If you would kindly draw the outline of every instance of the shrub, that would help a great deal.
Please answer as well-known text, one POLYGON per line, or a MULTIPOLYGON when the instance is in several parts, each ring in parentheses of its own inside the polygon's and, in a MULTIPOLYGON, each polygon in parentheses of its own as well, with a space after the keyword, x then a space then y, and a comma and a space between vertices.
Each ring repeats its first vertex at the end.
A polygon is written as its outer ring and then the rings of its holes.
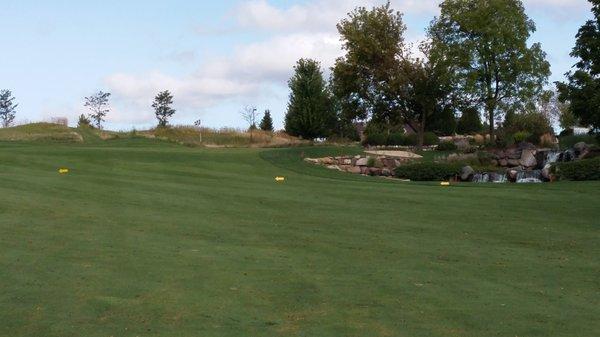
POLYGON ((403 133, 399 132, 394 132, 389 135, 387 145, 401 146, 406 145, 407 141, 407 138, 403 133))
POLYGON ((600 157, 591 159, 578 161, 565 163, 561 163, 556 166, 555 171, 559 178, 559 179, 564 180, 587 181, 594 180, 600 180, 600 157))
POLYGON ((430 146, 439 144, 439 138, 435 133, 431 132, 426 132, 424 135, 424 145, 430 146))
POLYGON ((580 142, 584 142, 591 145, 598 144, 597 139, 597 138, 591 135, 573 135, 569 136, 565 136, 560 138, 560 142, 561 148, 571 148, 576 144, 580 142))
POLYGON ((516 138, 517 134, 522 138, 527 132, 528 136, 523 140, 519 140, 515 139, 516 142, 527 141, 538 144, 542 135, 553 132, 549 119, 541 113, 533 111, 534 112, 525 112, 517 114, 513 113, 507 113, 504 128, 507 133, 513 133, 516 138))
POLYGON ((513 137, 515 143, 519 143, 527 141, 532 136, 531 133, 530 133, 526 131, 519 131, 514 134, 513 137))
POLYGON ((371 168, 376 166, 376 159, 372 157, 369 157, 367 163, 367 167, 370 167, 371 168))
POLYGON ((78 119, 78 127, 82 128, 85 127, 92 127, 90 119, 83 114, 81 114, 78 119))
POLYGON ((366 138, 364 142, 364 145, 377 146, 387 145, 388 138, 386 134, 384 133, 378 132, 374 132, 366 135, 366 138))
POLYGON ((440 143, 437 148, 438 151, 455 151, 459 148, 457 146, 454 142, 449 141, 445 141, 440 143))
POLYGON ((395 172, 398 178, 409 179, 415 181, 440 181, 449 179, 459 174, 462 166, 458 164, 440 163, 417 163, 415 164, 411 164, 398 167, 395 172))

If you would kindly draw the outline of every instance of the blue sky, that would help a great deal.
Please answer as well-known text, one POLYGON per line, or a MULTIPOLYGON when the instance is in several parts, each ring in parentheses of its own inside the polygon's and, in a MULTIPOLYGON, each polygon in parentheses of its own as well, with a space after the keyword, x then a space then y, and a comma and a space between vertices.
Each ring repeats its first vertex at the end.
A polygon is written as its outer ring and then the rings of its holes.
MULTIPOLYGON (((335 25, 349 10, 358 5, 372 6, 385 1, 323 0, 272 1, 264 0, 240 1, 151 1, 131 0, 85 1, 3 0, 0 15, 0 30, 3 34, 3 50, 0 54, 0 89, 11 89, 20 104, 17 121, 46 121, 53 117, 68 117, 74 124, 78 115, 85 112, 82 98, 98 90, 113 92, 112 111, 108 117, 107 128, 123 130, 148 127, 155 124, 150 106, 153 97, 159 90, 170 89, 175 95, 177 113, 173 123, 189 123, 201 118, 205 125, 213 127, 243 127, 239 112, 244 105, 254 105, 260 110, 271 109, 277 126, 281 128, 288 96, 286 82, 291 73, 294 62, 303 56, 320 60, 327 69, 341 52, 335 25)), ((576 31, 591 15, 587 0, 525 0, 527 12, 539 27, 531 41, 541 42, 552 65, 552 81, 561 80, 574 62, 568 55, 574 44, 576 31)), ((393 7, 405 13, 408 41, 417 41, 423 38, 425 28, 438 11, 439 1, 419 0, 393 0, 393 7)))

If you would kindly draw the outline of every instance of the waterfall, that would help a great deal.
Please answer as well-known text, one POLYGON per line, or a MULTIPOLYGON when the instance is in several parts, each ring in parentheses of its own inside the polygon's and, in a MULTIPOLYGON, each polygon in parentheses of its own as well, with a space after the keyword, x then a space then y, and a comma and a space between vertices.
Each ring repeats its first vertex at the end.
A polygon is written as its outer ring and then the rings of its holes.
POLYGON ((489 174, 485 173, 475 173, 473 177, 473 182, 478 183, 486 183, 490 181, 489 176, 489 174))
POLYGON ((522 171, 518 172, 517 179, 517 183, 542 183, 542 174, 541 170, 536 170, 532 171, 522 171))
POLYGON ((551 151, 546 154, 546 156, 543 167, 549 164, 553 164, 558 162, 562 153, 555 151, 551 151))
POLYGON ((490 176, 490 182, 497 183, 506 183, 508 180, 507 174, 493 173, 491 173, 490 176))

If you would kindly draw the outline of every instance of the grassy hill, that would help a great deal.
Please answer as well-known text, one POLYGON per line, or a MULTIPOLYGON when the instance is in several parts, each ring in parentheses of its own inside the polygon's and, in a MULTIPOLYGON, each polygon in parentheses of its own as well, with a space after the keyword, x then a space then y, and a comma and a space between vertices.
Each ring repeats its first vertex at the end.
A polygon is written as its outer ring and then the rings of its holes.
POLYGON ((177 144, 195 147, 283 147, 305 145, 309 145, 310 142, 293 137, 281 132, 266 132, 256 129, 252 133, 229 128, 219 129, 199 128, 183 126, 178 126, 167 128, 138 131, 120 132, 100 130, 91 128, 70 128, 66 126, 49 123, 34 123, 10 128, 0 128, 0 142, 68 143, 75 143, 96 144, 107 141, 130 139, 156 139, 177 144))
POLYGON ((303 163, 302 156, 361 151, 354 148, 240 149, 204 149, 184 147, 156 140, 132 138, 86 145, 0 143, 0 336, 380 336, 595 336, 600 329, 600 280, 599 183, 564 183, 537 185, 461 185, 445 189, 435 184, 399 183, 376 178, 348 175, 303 163), (71 168, 70 175, 58 175, 59 167, 71 168), (286 176, 284 184, 275 183, 274 176, 286 176))

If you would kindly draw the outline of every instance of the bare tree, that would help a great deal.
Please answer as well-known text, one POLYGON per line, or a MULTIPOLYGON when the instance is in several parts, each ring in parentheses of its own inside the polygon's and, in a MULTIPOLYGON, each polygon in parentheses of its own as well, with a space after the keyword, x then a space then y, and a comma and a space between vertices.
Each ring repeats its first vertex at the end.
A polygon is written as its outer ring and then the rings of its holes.
POLYGON ((245 106, 240 113, 245 121, 249 124, 250 140, 251 144, 253 141, 253 133, 255 129, 258 129, 256 125, 259 118, 259 114, 257 111, 256 107, 252 106, 245 106))
POLYGON ((91 112, 89 115, 90 119, 93 120, 97 128, 101 129, 102 122, 104 122, 104 118, 110 110, 109 105, 109 97, 112 95, 109 93, 105 93, 101 91, 91 96, 85 98, 85 102, 84 106, 90 108, 91 112))
POLYGON ((2 127, 6 128, 10 126, 15 119, 17 104, 14 103, 15 98, 12 96, 12 92, 8 90, 0 90, 0 118, 2 127))

